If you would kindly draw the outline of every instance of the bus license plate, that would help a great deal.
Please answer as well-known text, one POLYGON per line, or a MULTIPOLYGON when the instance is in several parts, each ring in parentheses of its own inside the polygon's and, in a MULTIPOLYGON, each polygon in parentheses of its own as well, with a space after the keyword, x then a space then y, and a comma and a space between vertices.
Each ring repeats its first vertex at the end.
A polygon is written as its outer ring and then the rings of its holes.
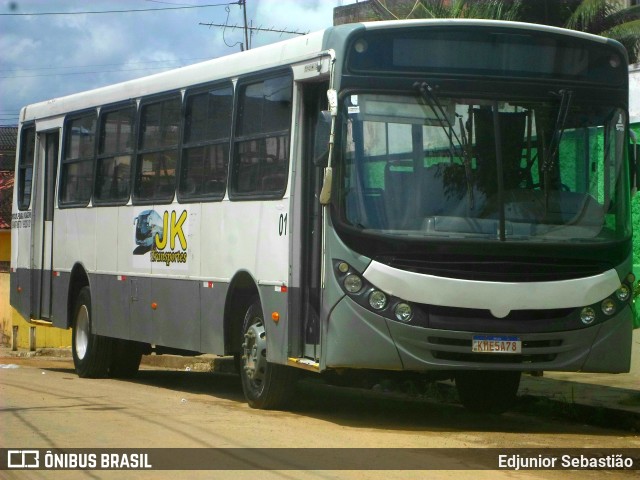
POLYGON ((522 342, 518 337, 504 336, 475 335, 472 339, 472 352, 481 353, 493 353, 518 354, 522 352, 522 342))

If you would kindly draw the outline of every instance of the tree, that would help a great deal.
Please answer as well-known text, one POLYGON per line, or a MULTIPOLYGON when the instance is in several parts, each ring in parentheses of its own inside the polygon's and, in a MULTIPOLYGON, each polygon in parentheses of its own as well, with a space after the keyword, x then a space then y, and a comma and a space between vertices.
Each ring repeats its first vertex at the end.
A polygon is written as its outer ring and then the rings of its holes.
POLYGON ((578 2, 573 12, 564 24, 566 28, 583 31, 600 35, 617 40, 624 45, 629 54, 630 61, 634 63, 638 62, 638 56, 640 52, 640 6, 632 6, 628 7, 620 0, 583 0, 578 2))

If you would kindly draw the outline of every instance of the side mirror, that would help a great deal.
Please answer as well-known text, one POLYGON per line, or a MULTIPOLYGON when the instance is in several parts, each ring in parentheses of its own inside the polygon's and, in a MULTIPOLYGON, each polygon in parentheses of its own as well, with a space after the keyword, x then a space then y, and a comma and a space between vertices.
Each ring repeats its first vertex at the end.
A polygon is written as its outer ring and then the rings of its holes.
POLYGON ((317 119, 314 140, 313 163, 318 167, 326 167, 328 163, 330 134, 331 128, 331 113, 328 111, 320 111, 317 119))

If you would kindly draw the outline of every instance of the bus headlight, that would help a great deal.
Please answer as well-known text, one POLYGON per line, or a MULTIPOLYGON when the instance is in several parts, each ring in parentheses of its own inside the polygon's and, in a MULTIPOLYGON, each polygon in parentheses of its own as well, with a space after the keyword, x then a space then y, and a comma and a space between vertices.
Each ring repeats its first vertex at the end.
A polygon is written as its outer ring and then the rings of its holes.
POLYGON ((581 320, 583 324, 588 325, 592 324, 596 319, 596 313, 594 309, 590 307, 584 307, 581 312, 580 317, 581 320))
POLYGON ((394 310, 395 317, 400 321, 405 323, 411 320, 413 314, 412 309, 410 305, 406 303, 398 303, 394 310))
POLYGON ((356 293, 360 291, 363 285, 362 280, 360 277, 354 274, 350 274, 345 277, 344 282, 344 287, 348 292, 352 293, 356 293))
POLYGON ((613 315, 616 311, 616 307, 615 303, 611 298, 607 298, 602 302, 601 307, 603 313, 609 316, 613 315))
POLYGON ((374 290, 369 297, 369 303, 372 308, 376 310, 381 310, 385 308, 387 304, 387 297, 383 292, 378 290, 374 290))
POLYGON ((627 285, 623 284, 617 289, 616 294, 617 299, 621 302, 625 302, 629 299, 631 291, 629 287, 627 285))
POLYGON ((350 267, 349 266, 346 262, 340 262, 338 265, 338 271, 344 274, 346 274, 349 270, 350 267))

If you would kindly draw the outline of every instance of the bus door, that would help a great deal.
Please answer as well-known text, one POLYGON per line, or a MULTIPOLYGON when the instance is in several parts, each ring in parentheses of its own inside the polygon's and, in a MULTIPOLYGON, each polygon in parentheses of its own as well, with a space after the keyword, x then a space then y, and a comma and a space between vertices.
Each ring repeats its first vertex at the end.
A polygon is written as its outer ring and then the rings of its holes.
POLYGON ((322 232, 322 206, 318 200, 322 184, 323 171, 322 158, 316 159, 317 153, 321 148, 320 139, 316 132, 318 128, 322 128, 320 111, 326 109, 328 82, 302 83, 304 121, 301 173, 294 203, 294 216, 299 220, 294 223, 301 230, 292 235, 293 243, 291 251, 298 257, 300 269, 293 272, 299 277, 293 280, 292 285, 299 284, 298 294, 295 298, 297 305, 291 305, 292 318, 299 318, 300 322, 292 322, 292 338, 301 340, 298 345, 292 345, 291 353, 297 356, 318 360, 320 356, 320 316, 321 294, 322 232))
POLYGON ((34 168, 37 176, 34 180, 36 187, 34 191, 32 218, 31 241, 32 246, 30 263, 31 279, 31 317, 35 319, 51 319, 52 295, 53 225, 56 176, 59 157, 59 130, 54 131, 38 132, 38 147, 34 168))

